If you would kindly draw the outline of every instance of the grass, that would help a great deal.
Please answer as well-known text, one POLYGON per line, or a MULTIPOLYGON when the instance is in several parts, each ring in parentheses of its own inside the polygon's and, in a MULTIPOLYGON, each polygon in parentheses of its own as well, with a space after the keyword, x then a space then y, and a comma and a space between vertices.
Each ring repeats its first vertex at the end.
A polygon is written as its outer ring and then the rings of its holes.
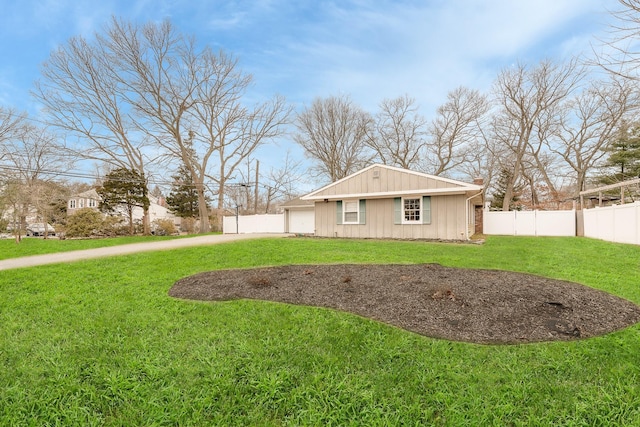
POLYGON ((16 244, 14 239, 0 239, 0 260, 28 256, 87 249, 112 246, 134 243, 173 239, 185 237, 194 237, 193 236, 131 236, 100 239, 70 239, 60 240, 56 238, 51 238, 47 239, 26 237, 22 239, 20 243, 16 244))
POLYGON ((640 425, 640 324, 602 337, 567 343, 546 343, 506 346, 486 346, 432 339, 349 314, 325 309, 247 300, 212 303, 173 300, 166 295, 173 282, 186 275, 213 269, 301 263, 409 263, 436 262, 447 266, 508 269, 580 282, 640 303, 640 248, 580 238, 530 238, 490 237, 483 246, 413 242, 316 239, 267 239, 110 258, 3 272, 0 278, 0 425, 261 425, 367 425, 497 425, 640 425))

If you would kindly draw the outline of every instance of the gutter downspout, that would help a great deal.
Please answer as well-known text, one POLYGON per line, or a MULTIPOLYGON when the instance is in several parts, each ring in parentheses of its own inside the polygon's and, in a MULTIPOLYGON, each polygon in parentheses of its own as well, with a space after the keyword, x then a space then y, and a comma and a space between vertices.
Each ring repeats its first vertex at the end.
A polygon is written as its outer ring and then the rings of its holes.
MULTIPOLYGON (((469 201, 473 198, 480 195, 484 193, 484 188, 478 193, 473 195, 466 199, 465 204, 465 222, 469 220, 469 201)), ((469 228, 468 227, 469 223, 465 223, 465 234, 466 240, 470 240, 469 232, 469 228)))

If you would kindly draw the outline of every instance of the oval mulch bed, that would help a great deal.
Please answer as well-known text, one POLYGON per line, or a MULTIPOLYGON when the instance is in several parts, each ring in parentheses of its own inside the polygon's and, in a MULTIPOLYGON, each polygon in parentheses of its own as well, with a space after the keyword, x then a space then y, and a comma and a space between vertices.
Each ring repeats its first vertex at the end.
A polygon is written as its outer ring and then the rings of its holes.
POLYGON ((169 290, 169 295, 178 298, 211 301, 251 299, 324 307, 350 312, 427 336, 452 340, 487 344, 492 343, 519 343, 578 339, 601 335, 624 328, 640 321, 640 307, 619 297, 575 283, 514 272, 450 268, 436 264, 406 265, 306 265, 212 271, 181 279, 169 290))

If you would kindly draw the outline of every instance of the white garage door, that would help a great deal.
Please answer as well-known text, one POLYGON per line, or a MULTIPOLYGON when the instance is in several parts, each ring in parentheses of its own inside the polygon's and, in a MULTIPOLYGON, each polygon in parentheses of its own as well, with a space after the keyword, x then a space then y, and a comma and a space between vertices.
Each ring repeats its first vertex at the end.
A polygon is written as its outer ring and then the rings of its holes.
POLYGON ((312 234, 315 232, 315 216, 313 210, 290 210, 289 221, 289 233, 312 234))

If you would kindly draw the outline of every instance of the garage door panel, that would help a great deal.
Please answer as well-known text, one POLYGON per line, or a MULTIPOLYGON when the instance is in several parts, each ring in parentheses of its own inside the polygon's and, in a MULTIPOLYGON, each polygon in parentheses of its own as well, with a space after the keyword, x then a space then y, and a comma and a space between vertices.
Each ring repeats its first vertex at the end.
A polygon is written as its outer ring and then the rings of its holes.
POLYGON ((315 232, 315 215, 313 210, 291 210, 289 217, 289 233, 312 234, 315 232))

